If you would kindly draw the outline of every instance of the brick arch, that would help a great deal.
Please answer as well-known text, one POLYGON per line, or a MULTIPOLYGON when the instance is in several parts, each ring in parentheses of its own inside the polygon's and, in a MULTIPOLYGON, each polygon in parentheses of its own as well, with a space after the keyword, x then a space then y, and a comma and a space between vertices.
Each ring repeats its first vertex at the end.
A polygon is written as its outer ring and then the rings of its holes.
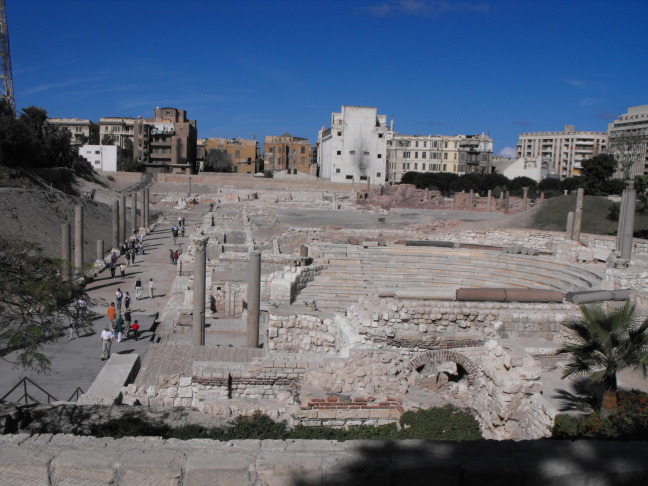
POLYGON ((443 350, 434 350, 425 352, 416 356, 410 360, 410 368, 415 369, 430 363, 452 361, 462 366, 466 370, 468 383, 472 385, 478 370, 477 366, 467 357, 455 351, 445 349, 443 350))

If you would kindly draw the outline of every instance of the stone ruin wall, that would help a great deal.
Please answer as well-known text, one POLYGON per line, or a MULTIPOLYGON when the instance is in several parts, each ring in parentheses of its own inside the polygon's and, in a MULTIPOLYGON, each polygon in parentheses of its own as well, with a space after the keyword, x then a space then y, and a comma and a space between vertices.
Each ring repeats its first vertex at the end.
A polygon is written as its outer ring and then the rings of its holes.
POLYGON ((311 265, 309 266, 287 266, 281 271, 275 272, 267 276, 267 280, 269 289, 269 294, 267 299, 263 299, 274 305, 287 305, 293 303, 300 291, 306 287, 309 282, 313 281, 316 276, 319 275, 324 267, 323 265, 311 265))

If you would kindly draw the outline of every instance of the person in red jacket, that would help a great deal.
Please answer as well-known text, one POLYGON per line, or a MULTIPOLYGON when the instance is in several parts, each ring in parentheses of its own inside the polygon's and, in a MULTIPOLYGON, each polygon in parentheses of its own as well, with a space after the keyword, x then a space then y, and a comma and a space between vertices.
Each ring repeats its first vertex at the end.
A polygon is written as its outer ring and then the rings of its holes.
POLYGON ((131 330, 133 331, 134 338, 137 342, 139 338, 139 334, 140 326, 138 322, 138 320, 135 320, 131 326, 131 330))

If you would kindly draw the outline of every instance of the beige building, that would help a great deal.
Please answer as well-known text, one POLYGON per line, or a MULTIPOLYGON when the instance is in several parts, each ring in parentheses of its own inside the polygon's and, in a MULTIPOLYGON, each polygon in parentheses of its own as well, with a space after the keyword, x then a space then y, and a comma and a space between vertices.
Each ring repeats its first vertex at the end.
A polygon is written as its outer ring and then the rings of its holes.
POLYGON ((125 147, 124 143, 126 139, 130 139, 132 142, 134 135, 134 127, 136 120, 135 118, 123 117, 102 117, 99 122, 100 131, 99 132, 99 142, 101 143, 106 135, 112 136, 114 140, 113 144, 121 148, 125 147))
POLYGON ((71 134, 71 141, 73 145, 78 146, 86 144, 99 144, 99 126, 98 124, 86 119, 81 119, 74 117, 76 118, 48 118, 48 123, 57 127, 68 130, 71 134))
POLYGON ((620 162, 620 169, 616 176, 633 178, 642 175, 648 175, 648 105, 629 107, 627 114, 622 115, 608 126, 608 151, 620 162))
POLYGON ((575 131, 574 125, 566 125, 564 132, 537 132, 520 134, 517 146, 516 153, 518 159, 535 160, 539 157, 547 167, 548 173, 558 175, 561 179, 579 175, 582 161, 598 154, 606 152, 608 135, 604 132, 582 131, 575 131))
POLYGON ((447 172, 461 174, 476 172, 490 172, 492 163, 493 140, 485 135, 457 135, 453 136, 435 135, 409 135, 393 134, 392 138, 387 141, 387 183, 398 183, 407 171, 422 172, 447 172))
POLYGON ((305 173, 310 174, 311 152, 311 146, 308 139, 293 136, 287 132, 280 136, 265 136, 264 141, 264 170, 282 171, 285 170, 289 174, 295 174, 299 171, 305 173))
POLYGON ((209 150, 216 149, 220 149, 225 151, 229 154, 234 165, 235 173, 253 174, 259 171, 260 157, 260 151, 259 142, 254 139, 246 139, 236 138, 232 139, 222 138, 207 138, 201 140, 201 144, 204 145, 205 155, 209 150))
POLYGON ((134 120, 133 133, 133 158, 145 166, 147 171, 154 172, 162 172, 172 170, 183 172, 195 170, 197 147, 197 132, 196 121, 187 119, 186 111, 169 107, 155 108, 155 117, 147 119, 138 118, 134 120))

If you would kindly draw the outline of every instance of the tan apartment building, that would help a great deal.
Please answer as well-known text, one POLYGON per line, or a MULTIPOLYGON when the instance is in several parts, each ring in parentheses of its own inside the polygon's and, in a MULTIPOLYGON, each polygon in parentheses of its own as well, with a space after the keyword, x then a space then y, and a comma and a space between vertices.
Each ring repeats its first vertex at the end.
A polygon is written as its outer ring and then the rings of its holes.
POLYGON ((197 150, 197 132, 196 121, 187 119, 186 111, 169 107, 155 109, 153 118, 145 119, 139 118, 135 120, 133 132, 133 158, 144 165, 149 172, 162 172, 174 170, 183 172, 195 170, 197 150))
POLYGON ((608 151, 619 161, 620 167, 615 177, 622 178, 633 178, 637 176, 648 175, 648 105, 641 105, 628 108, 628 112, 622 115, 616 120, 608 125, 608 151))
POLYGON ((114 140, 113 144, 121 148, 125 148, 125 142, 128 138, 133 142, 134 132, 135 118, 125 117, 102 117, 99 122, 99 144, 103 141, 105 136, 112 136, 114 140))
POLYGON ((311 154, 311 146, 307 138, 295 137, 288 133, 278 136, 265 136, 264 141, 264 170, 285 171, 290 174, 295 174, 299 171, 305 173, 310 174, 311 154))
POLYGON ((51 125, 64 129, 65 129, 71 133, 71 141, 73 145, 78 146, 89 144, 99 144, 99 126, 98 124, 87 119, 80 119, 75 117, 73 118, 48 118, 47 122, 51 125))
POLYGON ((491 172, 493 152, 493 140, 484 134, 478 135, 457 135, 453 136, 437 135, 409 135, 393 134, 391 138, 387 140, 387 183, 398 183, 406 172, 444 172, 455 173, 460 175, 474 172, 487 173, 491 172))
POLYGON ((562 179, 569 177, 580 175, 582 161, 598 154, 606 152, 608 135, 604 132, 584 131, 575 131, 574 125, 566 125, 563 132, 536 132, 520 134, 516 152, 517 159, 534 160, 540 159, 547 167, 548 173, 557 175, 562 179))
POLYGON ((249 174, 254 174, 260 170, 260 151, 259 142, 254 139, 246 139, 236 138, 232 139, 222 138, 208 138, 200 140, 204 146, 205 153, 213 149, 220 149, 225 151, 229 154, 234 166, 234 171, 238 173, 249 174))

